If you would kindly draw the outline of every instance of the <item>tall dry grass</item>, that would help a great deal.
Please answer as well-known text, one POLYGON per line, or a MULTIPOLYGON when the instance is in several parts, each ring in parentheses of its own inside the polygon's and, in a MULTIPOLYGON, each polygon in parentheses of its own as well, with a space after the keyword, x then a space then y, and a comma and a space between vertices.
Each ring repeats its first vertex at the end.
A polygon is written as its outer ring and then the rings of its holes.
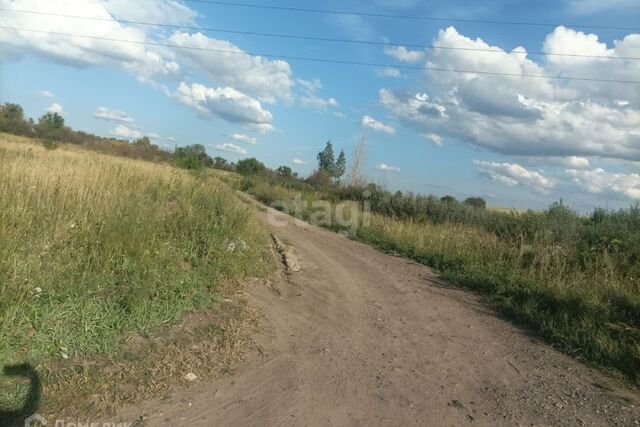
MULTIPOLYGON (((146 334, 153 328, 179 321, 185 313, 216 302, 218 286, 225 281, 265 274, 273 267, 267 253, 268 234, 255 223, 246 207, 240 206, 231 189, 207 173, 199 176, 170 166, 103 155, 67 146, 54 150, 48 150, 23 138, 0 135, 0 366, 26 361, 49 372, 58 362, 81 360, 115 352, 129 336, 146 334)), ((0 392, 0 407, 6 407, 19 390, 8 394, 0 392)))

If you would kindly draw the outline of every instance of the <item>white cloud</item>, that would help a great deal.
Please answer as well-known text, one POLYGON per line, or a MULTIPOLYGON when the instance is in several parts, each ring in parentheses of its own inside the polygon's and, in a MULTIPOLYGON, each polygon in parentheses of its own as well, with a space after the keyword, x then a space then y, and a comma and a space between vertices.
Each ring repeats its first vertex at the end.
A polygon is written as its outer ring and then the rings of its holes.
POLYGON ((497 182, 501 183, 507 186, 512 187, 519 185, 519 181, 515 179, 508 176, 504 175, 494 172, 488 172, 487 175, 492 179, 497 182))
MULTIPOLYGON (((379 90, 380 103, 404 124, 422 134, 434 133, 444 138, 450 138, 501 153, 521 156, 598 157, 632 160, 640 160, 640 91, 630 89, 630 85, 532 78, 426 71, 422 79, 415 82, 418 88, 410 92, 394 92, 388 89, 379 90)), ((431 67, 523 74, 554 74, 628 80, 636 80, 640 72, 640 62, 626 60, 606 61, 597 59, 551 56, 544 62, 537 63, 526 57, 524 47, 507 52, 480 39, 472 39, 459 34, 452 26, 439 32, 433 44, 474 49, 493 49, 499 53, 459 50, 433 50, 426 53, 426 64, 431 67)), ((608 56, 640 56, 640 34, 628 35, 609 48, 594 36, 559 27, 545 38, 544 49, 553 52, 575 52, 608 56)))
POLYGON ((309 163, 305 161, 297 158, 294 158, 292 161, 293 164, 300 165, 306 165, 309 163))
MULTIPOLYGON (((112 19, 117 16, 125 19, 136 18, 137 13, 127 13, 127 9, 150 10, 159 23, 172 23, 179 14, 176 10, 185 7, 173 0, 142 0, 133 5, 124 0, 94 0, 78 1, 52 0, 45 2, 34 0, 0 0, 0 7, 31 10, 53 13, 96 17, 102 20, 74 20, 72 33, 91 37, 64 36, 4 28, 0 29, 0 45, 19 56, 29 52, 69 65, 78 67, 95 66, 115 66, 132 73, 142 80, 148 80, 158 77, 174 77, 179 75, 180 67, 172 58, 170 52, 164 48, 131 43, 118 43, 102 39, 109 38, 131 40, 144 43, 152 40, 154 34, 151 29, 144 29, 131 25, 120 24, 112 19)), ((36 29, 40 31, 70 33, 68 20, 30 14, 5 12, 0 17, 0 25, 17 28, 36 29)), ((151 20, 147 14, 145 20, 151 20)))
POLYGON ((313 108, 319 110, 325 110, 329 107, 334 107, 339 106, 337 102, 334 98, 330 98, 326 99, 319 97, 314 94, 308 94, 300 97, 299 100, 300 104, 304 107, 313 108))
POLYGON ((563 159, 563 163, 568 166, 575 169, 586 169, 590 167, 590 162, 587 158, 574 156, 570 156, 563 159))
POLYGON ((248 135, 236 133, 231 135, 231 139, 241 142, 255 145, 256 143, 257 145, 257 139, 248 135))
POLYGON ((551 180, 539 172, 529 170, 518 164, 512 163, 504 163, 473 160, 474 165, 485 175, 496 181, 508 186, 512 187, 520 184, 528 186, 542 193, 546 193, 555 186, 551 180))
POLYGON ((448 119, 447 109, 441 102, 431 100, 429 96, 425 93, 418 93, 414 95, 402 95, 396 94, 386 89, 381 89, 379 95, 381 104, 401 119, 417 125, 430 120, 448 119))
POLYGON ((572 180, 572 182, 588 193, 597 194, 603 194, 622 195, 635 200, 640 200, 640 174, 634 173, 629 174, 608 172, 601 168, 590 170, 585 170, 567 169, 566 173, 572 180))
POLYGON ((378 165, 377 164, 376 168, 381 171, 390 172, 400 172, 400 168, 392 166, 390 166, 384 163, 382 163, 378 165))
POLYGON ((263 108, 259 101, 231 87, 210 88, 201 84, 193 84, 189 86, 185 82, 181 82, 174 96, 179 102, 192 108, 203 118, 218 117, 233 123, 243 124, 262 131, 273 130, 272 122, 273 118, 271 113, 263 108))
POLYGON ((362 117, 361 124, 364 128, 367 128, 382 132, 389 134, 394 134, 395 130, 392 126, 386 125, 378 121, 370 116, 366 115, 362 117))
MULTIPOLYGON (((581 55, 603 56, 608 57, 613 56, 613 50, 608 48, 606 44, 599 42, 597 34, 586 34, 581 31, 577 31, 563 26, 559 26, 552 32, 546 36, 543 46, 546 51, 550 53, 564 53, 569 52, 581 55)), ((573 64, 583 62, 593 62, 593 58, 578 58, 559 56, 550 56, 548 60, 552 62, 561 62, 569 64, 573 64)))
POLYGON ((56 96, 55 94, 50 91, 46 90, 43 90, 43 91, 36 92, 39 96, 47 98, 55 98, 56 96))
MULTIPOLYGON (((118 68, 133 74, 140 80, 148 83, 170 95, 174 95, 168 87, 183 80, 185 75, 205 75, 212 83, 208 85, 228 93, 228 104, 241 103, 248 107, 256 101, 273 103, 279 100, 293 101, 292 89, 294 85, 291 68, 286 61, 269 59, 249 54, 228 41, 208 37, 199 32, 191 34, 179 31, 171 32, 151 26, 139 26, 121 21, 136 21, 155 22, 166 25, 194 25, 198 13, 179 0, 140 0, 133 3, 127 0, 51 0, 44 2, 37 0, 0 0, 0 8, 10 8, 41 11, 47 13, 96 17, 97 20, 74 20, 72 32, 67 19, 30 14, 5 12, 0 17, 0 26, 36 29, 40 31, 79 34, 87 37, 40 33, 4 28, 0 28, 1 55, 4 60, 16 60, 30 53, 66 65, 81 68, 92 66, 118 68), (166 43, 196 49, 172 49, 161 45, 166 43), (107 39, 129 40, 133 43, 118 43, 107 39), (247 97, 241 101, 238 93, 247 97), (227 52, 215 52, 210 50, 231 51, 227 52)), ((272 130, 270 113, 264 111, 260 105, 255 110, 261 110, 262 118, 247 125, 261 132, 272 130)), ((220 117, 235 119, 237 114, 200 106, 198 110, 201 115, 217 112, 220 117)))
POLYGON ((119 125, 110 132, 114 135, 122 138, 129 139, 135 139, 139 138, 143 136, 141 132, 135 129, 132 129, 124 125, 119 125))
POLYGON ((271 123, 267 123, 255 124, 250 123, 245 126, 248 127, 248 128, 258 132, 262 135, 267 134, 265 133, 271 132, 278 131, 271 123))
POLYGON ((574 156, 569 156, 567 157, 549 157, 538 159, 538 163, 545 163, 557 165, 572 169, 589 169, 591 165, 589 158, 574 156))
POLYGON ((131 128, 125 125, 119 125, 110 131, 111 134, 118 137, 131 140, 140 138, 146 135, 149 139, 156 140, 161 137, 157 133, 151 132, 145 134, 137 129, 131 128))
POLYGON ((166 141, 173 142, 177 142, 177 139, 174 137, 170 136, 166 138, 168 140, 166 141))
POLYGON ((389 56, 401 61, 411 63, 416 63, 422 61, 425 57, 425 51, 415 51, 409 50, 403 46, 389 46, 384 48, 384 53, 389 56))
POLYGON ((209 50, 177 49, 176 53, 177 57, 186 61, 195 66, 217 84, 232 87, 255 98, 268 102, 274 102, 276 98, 290 99, 293 82, 291 78, 292 72, 288 62, 280 60, 269 60, 262 57, 249 55, 229 41, 211 38, 200 33, 191 34, 183 32, 176 32, 169 39, 169 43, 181 46, 186 46, 225 51, 229 52, 213 52, 209 50))
POLYGON ((222 143, 224 144, 219 144, 215 147, 217 150, 229 152, 237 154, 247 154, 247 150, 244 148, 234 144, 228 143, 222 143))
POLYGON ((443 138, 438 135, 433 133, 431 133, 423 135, 426 140, 438 146, 442 146, 443 142, 443 138))
POLYGON ((298 79, 297 82, 302 89, 302 93, 298 99, 300 105, 306 108, 311 108, 323 111, 327 110, 330 107, 338 107, 338 102, 332 97, 324 99, 316 94, 317 91, 323 88, 323 86, 320 80, 317 78, 313 80, 308 80, 298 79))
POLYGON ((400 71, 396 68, 390 67, 386 67, 381 69, 376 70, 376 74, 381 77, 398 78, 402 77, 402 75, 400 71))
POLYGON ((127 123, 133 123, 135 120, 126 113, 122 111, 116 110, 112 110, 105 107, 98 107, 95 113, 94 112, 94 117, 105 120, 109 121, 113 121, 127 123))
POLYGON ((46 110, 46 111, 52 113, 56 113, 62 115, 64 114, 64 111, 62 105, 56 102, 53 102, 46 110))
MULTIPOLYGON (((606 58, 627 57, 638 57, 640 53, 640 34, 628 34, 620 40, 614 40, 611 48, 595 34, 588 34, 565 27, 559 26, 544 39, 543 50, 553 53, 569 52, 584 55, 602 56, 606 58)), ((546 73, 605 79, 637 81, 640 74, 640 63, 634 60, 586 58, 554 55, 548 57, 545 66, 546 73)), ((640 98, 640 91, 634 90, 629 91, 629 84, 612 84, 574 81, 568 85, 585 99, 597 97, 619 107, 624 107, 630 104, 620 105, 617 101, 621 100, 633 103, 637 109, 640 98)))
POLYGON ((302 87, 308 91, 313 92, 323 88, 323 86, 321 82, 318 78, 311 80, 297 79, 296 82, 302 87))
POLYGON ((554 156, 515 156, 518 162, 534 167, 558 166, 564 169, 591 169, 591 162, 587 157, 571 156, 564 157, 554 156))

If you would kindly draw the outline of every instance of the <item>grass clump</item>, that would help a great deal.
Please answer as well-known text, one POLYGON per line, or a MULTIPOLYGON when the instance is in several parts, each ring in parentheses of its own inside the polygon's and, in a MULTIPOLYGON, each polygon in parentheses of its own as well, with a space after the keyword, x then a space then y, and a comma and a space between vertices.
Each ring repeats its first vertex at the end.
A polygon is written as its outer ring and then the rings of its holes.
MULTIPOLYGON (((0 329, 0 365, 27 362, 45 372, 55 372, 56 365, 115 353, 128 338, 134 335, 145 335, 158 326, 177 323, 187 312, 207 307, 217 301, 219 284, 244 277, 265 275, 272 267, 266 252, 268 236, 254 221, 246 207, 240 206, 232 191, 223 183, 208 174, 193 174, 170 166, 106 156, 65 146, 53 151, 14 137, 0 135, 0 144, 0 329)), ((20 399, 11 391, 0 387, 0 407, 9 407, 20 399)), ((50 386, 44 378, 45 399, 50 386)))

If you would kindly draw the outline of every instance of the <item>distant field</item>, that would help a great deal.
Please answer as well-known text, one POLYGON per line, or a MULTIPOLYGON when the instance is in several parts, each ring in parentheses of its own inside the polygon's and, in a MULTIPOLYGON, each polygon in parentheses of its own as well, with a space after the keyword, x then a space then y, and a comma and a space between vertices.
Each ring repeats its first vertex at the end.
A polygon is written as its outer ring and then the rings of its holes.
MULTIPOLYGON (((157 366, 140 359, 140 350, 128 355, 122 352, 127 341, 152 336, 165 327, 182 321, 185 314, 217 304, 223 286, 248 276, 262 277, 274 269, 268 253, 268 236, 225 184, 205 171, 196 174, 167 165, 108 156, 64 144, 56 149, 45 149, 42 144, 26 138, 0 134, 0 318, 0 366, 28 362, 42 374, 45 407, 64 406, 65 399, 78 403, 82 397, 97 393, 104 397, 98 404, 107 407, 118 399, 129 398, 151 387, 150 380, 162 383, 163 378, 184 375, 183 369, 196 363, 166 341, 160 353, 183 359, 184 368, 149 351, 157 366), (112 367, 132 364, 139 376, 125 377, 125 370, 112 367), (125 385, 119 395, 114 384, 125 385)), ((0 409, 19 406, 25 392, 25 386, 0 378, 0 409)), ((230 339, 235 331, 213 324, 203 325, 204 350, 217 354, 205 345, 208 338, 229 350, 233 343, 219 341, 230 339)), ((222 360, 208 360, 208 365, 215 366, 222 360)), ((230 316, 217 310, 219 320, 230 316)), ((234 324, 243 324, 243 318, 233 318, 234 324)), ((240 308, 231 310, 241 317, 240 308)))

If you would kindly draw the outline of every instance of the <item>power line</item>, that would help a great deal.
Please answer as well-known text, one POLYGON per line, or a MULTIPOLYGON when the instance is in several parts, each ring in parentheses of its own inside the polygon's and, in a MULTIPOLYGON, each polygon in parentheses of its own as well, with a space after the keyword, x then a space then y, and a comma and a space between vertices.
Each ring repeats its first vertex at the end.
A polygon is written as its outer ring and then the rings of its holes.
POLYGON ((552 75, 511 73, 471 70, 440 68, 441 67, 416 66, 397 64, 366 62, 325 58, 273 54, 258 52, 238 51, 208 48, 193 46, 187 46, 165 43, 119 39, 95 36, 48 31, 22 28, 7 26, 0 26, 1 29, 6 29, 36 33, 89 39, 114 42, 164 47, 220 53, 260 56, 273 59, 294 60, 348 65, 369 66, 379 68, 393 68, 409 70, 420 70, 442 72, 499 76, 552 79, 629 84, 640 84, 640 80, 635 81, 629 80, 603 79, 584 77, 552 75))
POLYGON ((640 28, 634 27, 624 27, 600 25, 575 25, 537 22, 494 20, 468 19, 448 17, 440 17, 417 15, 406 15, 342 10, 293 7, 267 5, 251 3, 242 3, 225 1, 209 0, 182 0, 187 2, 225 6, 275 10, 282 11, 322 14, 341 15, 348 15, 379 18, 385 18, 411 20, 419 20, 441 22, 449 22, 472 23, 521 26, 554 27, 563 25, 575 28, 581 28, 634 31, 640 31, 640 28))
POLYGON ((361 40, 338 38, 276 33, 248 31, 229 29, 168 24, 118 19, 65 14, 39 11, 5 8, 0 8, 0 11, 5 11, 29 14, 98 21, 103 22, 116 22, 121 24, 147 26, 197 31, 257 36, 292 39, 359 44, 389 47, 402 47, 437 50, 472 51, 492 53, 507 53, 523 55, 537 55, 567 57, 588 58, 610 60, 640 60, 640 57, 591 55, 559 52, 525 51, 506 51, 497 49, 479 48, 473 48, 449 46, 409 43, 387 42, 368 40, 361 40))

